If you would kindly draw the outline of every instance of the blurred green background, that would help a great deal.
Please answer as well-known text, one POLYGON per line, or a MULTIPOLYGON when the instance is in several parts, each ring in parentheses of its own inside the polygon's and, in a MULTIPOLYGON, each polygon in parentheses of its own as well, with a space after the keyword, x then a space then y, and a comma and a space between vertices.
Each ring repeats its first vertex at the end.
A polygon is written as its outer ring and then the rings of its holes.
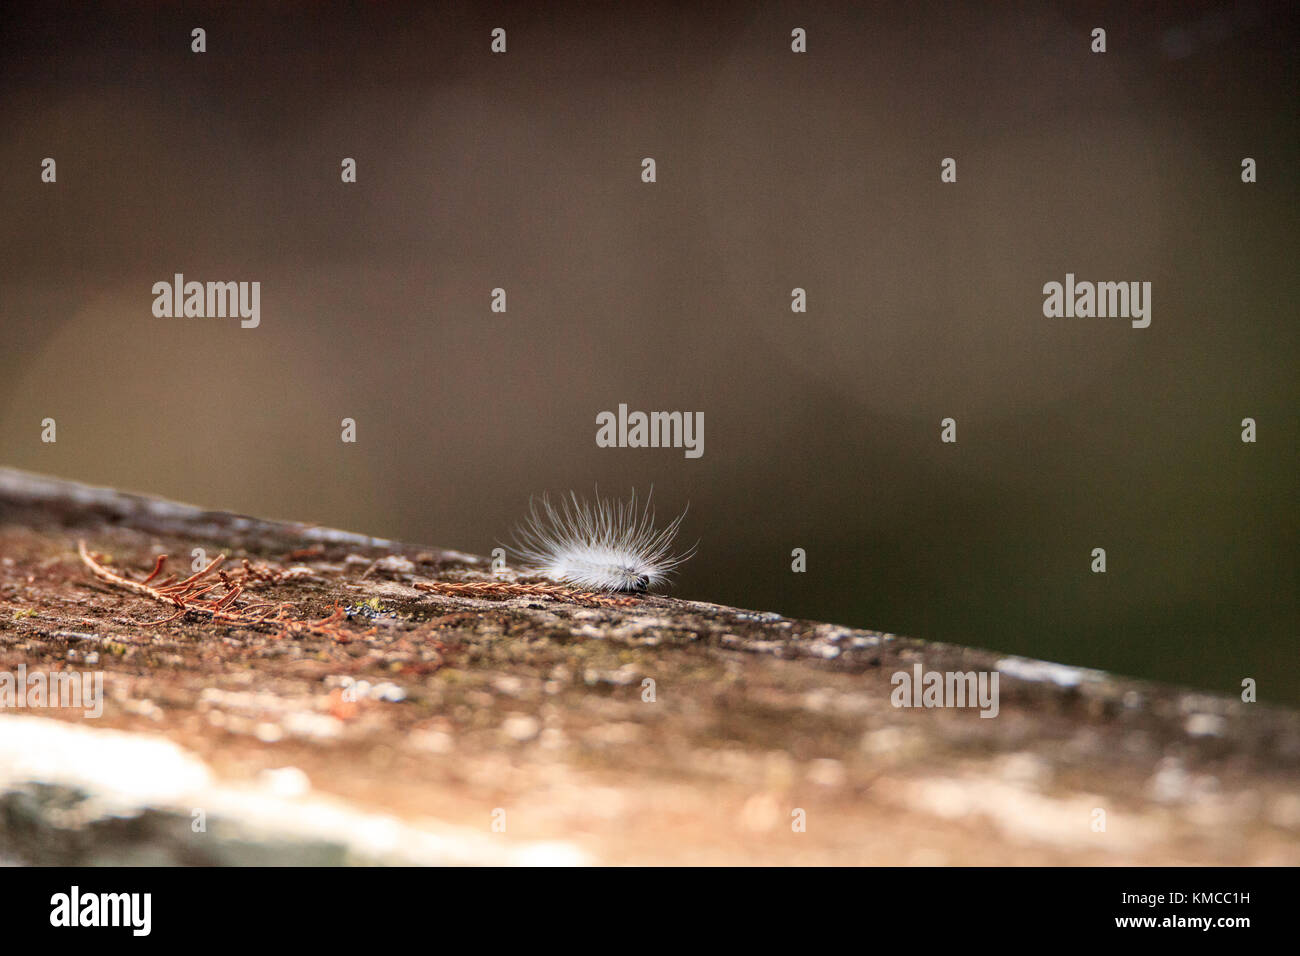
POLYGON ((1300 704, 1297 615, 1297 35, 1294 3, 1154 4, 716 5, 516 4, 41 7, 11 12, 0 42, 0 261, 0 463, 202 504, 484 553, 507 537, 536 491, 654 489, 662 513, 691 505, 684 534, 701 543, 674 594, 1058 660, 1232 693, 1253 676, 1262 702, 1300 704), (189 279, 261 281, 262 326, 244 331, 235 320, 153 318, 151 285, 179 271, 189 279), (705 454, 595 447, 595 415, 622 403, 633 409, 704 411, 705 454), (1070 272, 1082 279, 1152 281, 1152 323, 1042 317, 1042 286, 1070 272), (508 29, 508 54, 488 53, 490 28, 508 29), (357 159, 359 183, 340 183, 341 158, 357 159), (942 158, 958 160, 957 184, 939 183, 942 158), (809 53, 789 52, 793 27, 807 29, 809 53), (1094 26, 1107 28, 1108 53, 1088 51, 1094 26), (790 312, 791 288, 807 289, 808 313, 790 312), (339 441, 341 418, 358 421, 356 445, 339 441), (957 419, 958 444, 939 442, 944 417, 957 419), (38 180, 45 156, 57 159, 58 184, 38 180), (190 53, 192 27, 207 29, 207 53, 190 53), (507 289, 508 313, 488 311, 494 287, 507 289), (1108 573, 1090 573, 1092 548, 1106 548, 1108 573), (1258 183, 1239 181, 1244 156, 1258 161, 1258 183), (57 419, 58 443, 40 442, 42 418, 57 419), (1258 421, 1259 443, 1240 442, 1245 416, 1258 421), (645 156, 657 159, 658 183, 639 181, 645 156), (790 572, 794 547, 807 549, 807 573, 790 572))

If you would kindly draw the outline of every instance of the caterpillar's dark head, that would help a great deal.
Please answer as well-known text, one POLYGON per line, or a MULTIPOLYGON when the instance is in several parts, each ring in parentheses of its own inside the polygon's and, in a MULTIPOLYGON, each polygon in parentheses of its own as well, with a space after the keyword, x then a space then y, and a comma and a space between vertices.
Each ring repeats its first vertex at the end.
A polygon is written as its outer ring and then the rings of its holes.
POLYGON ((629 567, 619 567, 615 569, 615 576, 619 582, 617 590, 629 592, 645 592, 651 584, 649 575, 635 568, 629 567))

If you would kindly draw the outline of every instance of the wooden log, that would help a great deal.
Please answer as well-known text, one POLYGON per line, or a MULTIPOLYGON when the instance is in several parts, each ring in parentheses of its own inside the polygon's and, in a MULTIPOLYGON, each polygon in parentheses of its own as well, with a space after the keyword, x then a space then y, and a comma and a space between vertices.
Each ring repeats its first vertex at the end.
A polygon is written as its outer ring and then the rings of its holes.
POLYGON ((663 596, 607 604, 520 588, 476 556, 303 525, 264 521, 0 468, 0 674, 30 692, 32 675, 103 675, 100 706, 47 707, 0 698, 0 860, 29 863, 259 863, 1300 864, 1300 713, 1046 662, 663 596), (227 559, 199 583, 229 579, 193 600, 216 603, 238 586, 229 617, 165 605, 112 579, 143 582, 163 552, 180 578, 190 577, 194 549, 227 559), (997 708, 896 706, 900 681, 929 673, 997 675, 997 708), (287 620, 334 620, 321 634, 247 623, 260 603, 287 620), (81 540, 106 572, 98 577, 77 552, 81 540))

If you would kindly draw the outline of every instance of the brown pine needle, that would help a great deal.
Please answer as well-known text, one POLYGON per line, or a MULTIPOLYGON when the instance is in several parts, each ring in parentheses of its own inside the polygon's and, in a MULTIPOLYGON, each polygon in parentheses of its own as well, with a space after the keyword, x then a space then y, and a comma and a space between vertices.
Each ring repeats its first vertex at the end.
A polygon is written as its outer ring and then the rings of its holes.
POLYGON ((505 599, 513 597, 540 597, 553 600, 564 600, 613 607, 626 607, 636 604, 636 598, 614 596, 598 592, 577 590, 561 585, 539 584, 526 584, 503 582, 415 582, 414 587, 421 590, 453 596, 474 597, 488 599, 505 599))
POLYGON ((161 554, 156 557, 155 565, 153 569, 142 583, 147 584, 155 578, 161 571, 168 557, 166 554, 161 554))

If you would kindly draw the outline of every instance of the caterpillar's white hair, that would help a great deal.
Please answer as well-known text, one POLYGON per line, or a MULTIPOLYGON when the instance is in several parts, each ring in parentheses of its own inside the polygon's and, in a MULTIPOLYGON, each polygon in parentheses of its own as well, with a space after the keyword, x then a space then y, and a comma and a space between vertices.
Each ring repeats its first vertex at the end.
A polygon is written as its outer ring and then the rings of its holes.
POLYGON ((665 584, 674 569, 693 555, 695 546, 675 555, 670 549, 685 516, 685 511, 661 529, 656 529, 649 495, 639 511, 635 490, 627 502, 601 498, 597 492, 594 504, 580 499, 572 492, 555 506, 546 495, 529 501, 529 515, 515 530, 515 546, 510 549, 528 570, 554 580, 593 590, 618 591, 645 591, 665 584))

